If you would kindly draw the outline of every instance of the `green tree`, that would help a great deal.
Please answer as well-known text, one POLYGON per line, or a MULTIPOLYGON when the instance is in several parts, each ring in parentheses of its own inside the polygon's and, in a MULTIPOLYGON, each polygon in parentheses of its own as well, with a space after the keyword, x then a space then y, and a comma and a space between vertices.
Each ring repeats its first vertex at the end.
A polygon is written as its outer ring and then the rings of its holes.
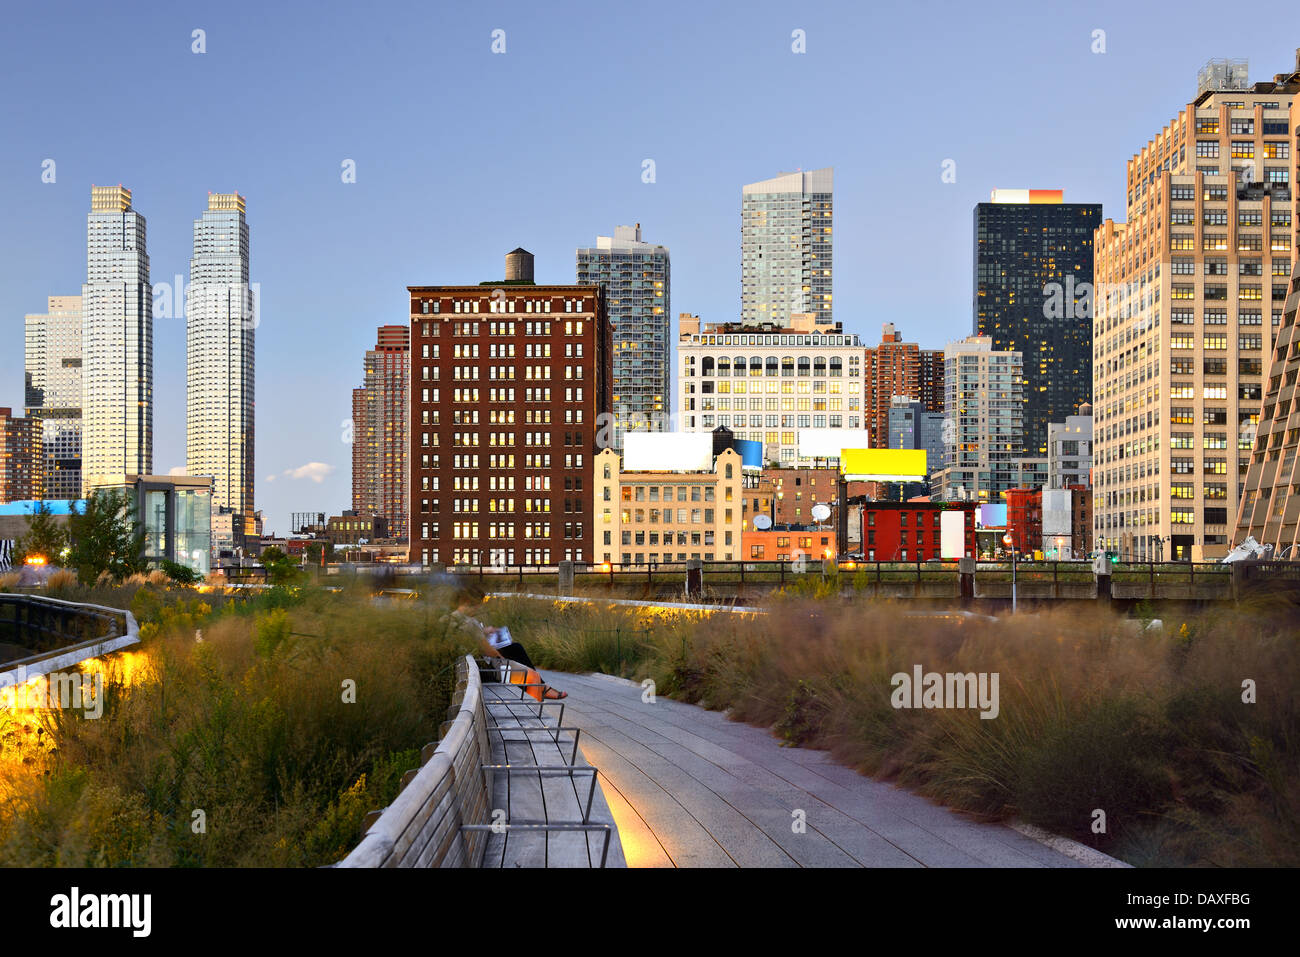
POLYGON ((158 566, 168 577, 173 582, 184 585, 200 584, 203 580, 203 576, 187 565, 163 558, 158 561, 158 566))
POLYGON ((137 526, 132 498, 125 491, 113 489, 97 489, 89 495, 82 510, 70 515, 68 531, 71 541, 69 565, 77 570, 79 579, 86 584, 92 584, 105 572, 118 581, 144 568, 143 551, 143 530, 137 526))
POLYGON ((295 561, 276 546, 271 546, 264 550, 261 555, 262 565, 266 568, 271 585, 292 585, 302 577, 302 573, 295 561))
POLYGON ((28 556, 42 556, 51 564, 57 564, 61 562, 63 552, 69 541, 67 530, 57 522, 47 502, 37 502, 36 509, 29 520, 27 533, 15 543, 14 564, 22 564, 28 556))
POLYGON ((321 541, 307 545, 305 549, 305 555, 307 563, 314 566, 318 566, 328 562, 333 558, 333 546, 331 542, 327 541, 321 541), (322 553, 324 557, 324 562, 322 562, 322 553))

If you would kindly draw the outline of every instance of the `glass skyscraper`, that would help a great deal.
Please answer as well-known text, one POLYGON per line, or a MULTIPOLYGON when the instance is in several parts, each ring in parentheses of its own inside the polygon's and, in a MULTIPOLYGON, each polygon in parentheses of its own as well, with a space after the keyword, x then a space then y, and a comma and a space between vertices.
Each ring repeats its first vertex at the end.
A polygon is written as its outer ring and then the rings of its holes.
POLYGON ((789 327, 791 314, 812 313, 818 326, 833 326, 832 290, 833 270, 832 253, 833 169, 781 174, 775 178, 742 187, 742 278, 741 321, 746 325, 770 323, 780 327, 789 327))
POLYGON ((1023 453, 1028 456, 1046 456, 1048 423, 1065 419, 1091 398, 1092 366, 1092 330, 1089 292, 1093 278, 1093 232, 1101 222, 1101 204, 1064 203, 1060 190, 993 190, 992 202, 976 204, 974 215, 974 264, 973 335, 990 337, 994 350, 1021 352, 1023 359, 1024 390, 1023 453))
POLYGON ((227 508, 242 518, 246 535, 254 532, 254 356, 256 313, 249 281, 249 232, 245 217, 245 199, 237 193, 210 193, 207 208, 194 223, 190 283, 186 298, 187 370, 187 473, 192 476, 212 476, 212 509, 227 508))
POLYGON ((152 291, 150 283, 145 218, 133 209, 131 190, 121 187, 92 187, 92 208, 87 218, 87 279, 82 288, 82 396, 83 438, 82 489, 101 483, 103 477, 152 472, 152 291))
POLYGON ((605 288, 608 314, 613 326, 613 411, 615 423, 612 447, 622 449, 622 434, 628 430, 648 429, 663 432, 669 417, 670 372, 669 355, 670 321, 670 257, 668 247, 642 242, 639 223, 633 227, 617 226, 613 237, 598 236, 596 246, 576 249, 576 279, 579 284, 597 284, 605 288))

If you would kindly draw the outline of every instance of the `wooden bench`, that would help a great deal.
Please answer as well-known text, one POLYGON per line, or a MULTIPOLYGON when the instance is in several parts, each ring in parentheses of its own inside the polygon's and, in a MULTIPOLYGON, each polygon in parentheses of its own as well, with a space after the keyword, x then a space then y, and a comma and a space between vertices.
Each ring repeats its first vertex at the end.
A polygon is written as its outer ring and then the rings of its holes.
POLYGON ((439 742, 422 749, 422 765, 403 776, 401 792, 388 808, 367 815, 360 844, 334 867, 600 867, 624 862, 609 812, 597 788, 597 770, 586 763, 579 750, 577 729, 563 726, 563 701, 537 701, 527 695, 529 685, 508 683, 510 661, 467 656, 457 663, 456 693, 439 742), (598 809, 605 821, 592 819, 598 809))

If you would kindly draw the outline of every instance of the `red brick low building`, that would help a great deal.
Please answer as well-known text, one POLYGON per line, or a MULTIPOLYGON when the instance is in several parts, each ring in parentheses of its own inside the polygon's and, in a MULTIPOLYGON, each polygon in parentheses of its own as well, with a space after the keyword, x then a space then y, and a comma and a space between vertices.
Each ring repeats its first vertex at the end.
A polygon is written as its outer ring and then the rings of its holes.
POLYGON ((1031 556, 1042 548, 1043 536, 1042 511, 1042 489, 1022 488, 1014 488, 1006 490, 1005 497, 1007 509, 1007 533, 1012 536, 1015 550, 1022 556, 1031 556))
POLYGON ((871 502, 862 504, 862 533, 861 556, 868 561, 922 561, 942 557, 942 515, 946 512, 961 513, 964 557, 976 557, 975 528, 975 502, 871 502))

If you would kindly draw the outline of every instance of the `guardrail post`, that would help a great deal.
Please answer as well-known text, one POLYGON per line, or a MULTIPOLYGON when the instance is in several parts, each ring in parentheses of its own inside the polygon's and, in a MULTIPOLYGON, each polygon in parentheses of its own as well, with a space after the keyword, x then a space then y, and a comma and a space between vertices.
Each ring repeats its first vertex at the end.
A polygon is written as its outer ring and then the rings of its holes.
POLYGON ((977 563, 975 558, 962 557, 958 559, 958 568, 960 588, 960 595, 963 605, 972 602, 974 598, 975 575, 977 563))
MULTIPOLYGON (((558 567, 557 590, 558 595, 572 594, 574 583, 574 563, 569 560, 564 560, 559 563, 558 567)), ((522 565, 521 567, 521 577, 522 575, 522 565)))
POLYGON ((702 561, 698 559, 689 559, 686 564, 686 591, 688 596, 697 596, 702 594, 702 561))

